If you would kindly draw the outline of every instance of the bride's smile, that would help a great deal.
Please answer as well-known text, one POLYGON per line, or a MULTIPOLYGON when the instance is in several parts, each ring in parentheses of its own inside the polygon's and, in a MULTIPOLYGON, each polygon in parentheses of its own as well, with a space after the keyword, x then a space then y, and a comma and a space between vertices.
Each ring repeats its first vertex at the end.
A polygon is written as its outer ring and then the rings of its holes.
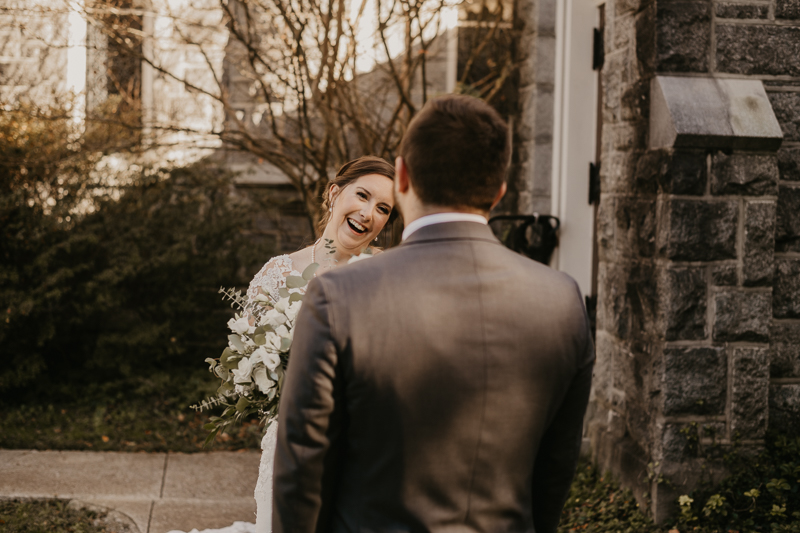
POLYGON ((361 253, 380 232, 388 220, 394 205, 392 190, 392 180, 379 174, 368 174, 341 188, 336 185, 331 185, 331 216, 323 237, 332 239, 336 248, 344 254, 351 255, 361 253))

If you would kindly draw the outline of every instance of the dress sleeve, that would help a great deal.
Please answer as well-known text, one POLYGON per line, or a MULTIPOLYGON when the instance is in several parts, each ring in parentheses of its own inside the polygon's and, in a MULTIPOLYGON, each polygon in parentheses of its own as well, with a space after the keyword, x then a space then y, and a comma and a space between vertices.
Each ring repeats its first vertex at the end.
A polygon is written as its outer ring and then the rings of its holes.
POLYGON ((281 287, 285 286, 285 279, 292 271, 292 262, 288 255, 281 255, 273 258, 264 265, 251 281, 247 293, 247 299, 251 304, 255 299, 259 293, 267 295, 275 301, 280 298, 278 292, 281 287))

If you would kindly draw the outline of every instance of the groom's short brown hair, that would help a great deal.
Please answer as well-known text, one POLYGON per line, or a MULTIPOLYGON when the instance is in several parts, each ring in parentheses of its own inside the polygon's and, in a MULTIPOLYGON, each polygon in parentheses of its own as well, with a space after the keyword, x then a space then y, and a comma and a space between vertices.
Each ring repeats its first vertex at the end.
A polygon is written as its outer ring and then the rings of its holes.
POLYGON ((511 149, 508 137, 508 127, 498 113, 488 104, 482 100, 464 95, 447 95, 429 101, 410 123, 399 148, 399 154, 404 160, 414 191, 423 203, 431 205, 489 210, 505 178, 511 149))

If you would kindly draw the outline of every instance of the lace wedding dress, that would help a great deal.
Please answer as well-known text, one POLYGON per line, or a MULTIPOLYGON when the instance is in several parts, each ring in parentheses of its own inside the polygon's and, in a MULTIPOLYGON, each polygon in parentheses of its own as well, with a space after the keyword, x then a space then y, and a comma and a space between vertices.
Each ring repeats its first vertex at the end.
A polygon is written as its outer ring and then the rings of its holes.
MULTIPOLYGON (((257 506, 256 524, 241 522, 236 522, 232 525, 221 529, 193 530, 188 533, 271 533, 272 499, 273 464, 277 435, 278 422, 273 422, 267 429, 261 443, 262 452, 261 456, 258 479, 254 493, 257 506)), ((280 299, 279 290, 286 286, 286 277, 290 275, 301 276, 301 273, 294 269, 292 259, 287 255, 281 255, 274 258, 264 265, 251 282, 247 292, 248 300, 253 301, 260 292, 268 295, 275 300, 280 299)), ((172 531, 168 533, 184 533, 179 531, 172 531)))
MULTIPOLYGON (((255 533, 271 533, 272 501, 273 461, 275 453, 278 423, 274 422, 269 425, 261 443, 262 451, 258 479, 254 494, 257 505, 256 526, 255 533)), ((267 263, 252 280, 247 293, 248 299, 252 301, 261 292, 268 295, 276 302, 280 297, 279 290, 286 287, 286 276, 301 276, 301 273, 293 269, 292 259, 287 255, 282 255, 274 258, 267 263)))

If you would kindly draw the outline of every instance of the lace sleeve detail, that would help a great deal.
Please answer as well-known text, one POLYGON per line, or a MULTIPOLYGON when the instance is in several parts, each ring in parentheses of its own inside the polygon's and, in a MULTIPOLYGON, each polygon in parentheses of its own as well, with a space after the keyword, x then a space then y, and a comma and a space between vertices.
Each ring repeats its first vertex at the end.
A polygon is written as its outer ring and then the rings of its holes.
POLYGON ((287 255, 282 255, 273 258, 263 266, 261 270, 257 273, 251 282, 247 291, 247 299, 252 302, 260 292, 264 293, 275 301, 279 299, 279 289, 286 286, 286 277, 290 275, 300 275, 300 273, 294 270, 292 259, 287 255))

